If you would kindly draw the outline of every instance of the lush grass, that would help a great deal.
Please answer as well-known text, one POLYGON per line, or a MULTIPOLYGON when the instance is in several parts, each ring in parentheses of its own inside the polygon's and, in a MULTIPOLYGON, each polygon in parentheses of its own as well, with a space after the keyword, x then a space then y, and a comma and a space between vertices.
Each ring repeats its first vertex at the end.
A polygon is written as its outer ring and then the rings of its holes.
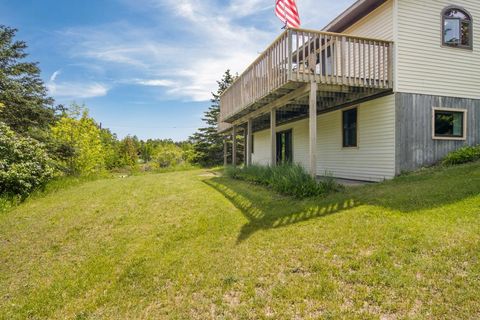
POLYGON ((157 319, 161 318, 186 319, 232 318, 239 319, 345 318, 350 319, 380 318, 453 319, 479 318, 480 307, 480 163, 429 170, 378 185, 346 189, 328 196, 299 201, 249 183, 215 176, 201 170, 93 181, 48 193, 43 197, 29 200, 7 214, 0 215, 0 319, 46 318, 77 319, 157 319))
POLYGON ((299 199, 308 197, 324 195, 341 189, 340 185, 337 184, 333 178, 327 178, 321 181, 317 181, 308 174, 303 167, 297 164, 285 164, 272 167, 268 166, 264 166, 254 165, 246 167, 227 167, 225 172, 228 177, 263 185, 268 187, 275 191, 285 195, 293 196, 299 199))

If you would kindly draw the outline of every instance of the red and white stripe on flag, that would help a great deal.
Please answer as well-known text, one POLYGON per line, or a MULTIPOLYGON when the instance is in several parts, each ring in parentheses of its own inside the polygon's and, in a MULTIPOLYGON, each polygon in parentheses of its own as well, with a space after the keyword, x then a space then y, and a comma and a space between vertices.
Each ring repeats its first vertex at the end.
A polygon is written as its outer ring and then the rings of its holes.
POLYGON ((279 18, 287 27, 292 28, 299 28, 301 23, 300 24, 300 19, 295 1, 296 0, 276 0, 275 13, 279 18))

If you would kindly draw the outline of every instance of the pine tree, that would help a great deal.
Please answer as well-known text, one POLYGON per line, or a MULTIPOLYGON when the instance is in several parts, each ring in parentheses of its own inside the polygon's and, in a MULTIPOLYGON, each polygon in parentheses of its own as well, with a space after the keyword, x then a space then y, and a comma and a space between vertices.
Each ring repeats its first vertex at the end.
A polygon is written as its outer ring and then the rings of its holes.
MULTIPOLYGON (((216 93, 212 93, 211 105, 205 113, 202 119, 205 122, 206 126, 200 129, 194 134, 190 138, 191 143, 194 145, 195 157, 195 162, 205 166, 223 165, 223 136, 218 133, 218 117, 220 113, 220 96, 233 82, 236 76, 232 76, 230 70, 227 70, 220 81, 217 81, 218 85, 218 89, 216 93)), ((239 155, 242 154, 240 145, 239 151, 239 155)))
POLYGON ((47 90, 43 82, 40 77, 40 70, 37 63, 23 62, 27 55, 25 51, 27 47, 26 42, 14 40, 17 29, 15 29, 0 25, 0 106, 0 122, 4 122, 12 129, 18 133, 32 135, 32 133, 38 135, 38 131, 46 130, 55 120, 53 104, 53 100, 47 96, 47 90))

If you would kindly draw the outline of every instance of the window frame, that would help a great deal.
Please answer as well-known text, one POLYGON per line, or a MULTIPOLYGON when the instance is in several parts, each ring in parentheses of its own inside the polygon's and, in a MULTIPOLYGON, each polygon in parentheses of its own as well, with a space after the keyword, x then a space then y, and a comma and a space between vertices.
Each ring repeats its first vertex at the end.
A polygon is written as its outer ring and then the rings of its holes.
POLYGON ((279 164, 283 164, 281 163, 288 164, 293 164, 294 162, 294 143, 293 128, 289 128, 284 130, 276 131, 276 163, 279 164), (290 159, 285 159, 282 161, 280 161, 279 156, 279 150, 281 154, 281 152, 278 146, 280 140, 279 139, 279 135, 283 135, 284 134, 290 134, 291 141, 290 146, 290 159))
POLYGON ((342 138, 342 149, 358 149, 359 147, 358 126, 358 116, 359 110, 358 106, 355 106, 342 110, 341 124, 342 138), (352 110, 356 110, 356 115, 355 136, 355 145, 345 145, 345 130, 344 125, 345 117, 345 113, 352 110))
POLYGON ((447 108, 435 107, 433 108, 432 109, 432 139, 435 140, 447 140, 462 141, 466 141, 467 139, 467 123, 468 111, 467 109, 459 108, 447 108), (437 111, 440 112, 446 112, 463 113, 463 128, 462 137, 448 136, 436 136, 435 131, 435 116, 437 111))
POLYGON ((251 153, 254 154, 255 152, 255 148, 254 150, 255 143, 254 145, 255 137, 254 139, 255 134, 252 133, 251 136, 251 143, 250 141, 251 145, 251 153))
MULTIPOLYGON (((441 12, 441 46, 447 48, 460 49, 473 51, 473 39, 474 41, 473 32, 474 32, 473 23, 474 23, 473 18, 469 11, 468 11, 462 7, 453 5, 452 6, 448 6, 444 8, 441 12), (461 11, 466 14, 469 18, 469 46, 467 46, 460 44, 457 46, 453 46, 445 42, 445 23, 446 19, 452 19, 452 20, 456 19, 460 21, 460 31, 461 29, 461 23, 462 19, 456 18, 449 18, 445 17, 445 13, 451 9, 455 9, 461 11)), ((461 38, 461 33, 460 36, 461 38)))

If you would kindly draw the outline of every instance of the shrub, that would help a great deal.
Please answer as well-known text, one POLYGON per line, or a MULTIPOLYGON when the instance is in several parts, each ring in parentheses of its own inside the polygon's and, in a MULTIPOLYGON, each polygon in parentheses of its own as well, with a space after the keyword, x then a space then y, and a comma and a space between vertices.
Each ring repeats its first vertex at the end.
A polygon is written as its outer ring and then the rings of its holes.
POLYGON ((36 188, 45 184, 52 177, 54 171, 50 164, 51 161, 42 145, 35 140, 19 136, 12 131, 9 127, 0 122, 0 194, 6 194, 26 196, 36 188))
POLYGON ((183 159, 183 152, 181 148, 174 144, 164 144, 157 147, 154 152, 152 159, 156 167, 157 168, 161 168, 174 167, 181 164, 184 160, 183 159))
POLYGON ((335 182, 333 178, 327 178, 320 182, 313 178, 299 165, 292 165, 286 164, 273 167, 267 166, 261 166, 255 165, 241 168, 227 167, 225 172, 227 176, 233 178, 267 186, 271 188, 275 191, 287 195, 291 195, 297 198, 302 198, 320 195, 339 190, 340 186, 335 182))
POLYGON ((454 165, 466 163, 475 161, 480 159, 480 145, 476 146, 466 146, 459 149, 450 153, 446 156, 442 162, 443 165, 454 165))

